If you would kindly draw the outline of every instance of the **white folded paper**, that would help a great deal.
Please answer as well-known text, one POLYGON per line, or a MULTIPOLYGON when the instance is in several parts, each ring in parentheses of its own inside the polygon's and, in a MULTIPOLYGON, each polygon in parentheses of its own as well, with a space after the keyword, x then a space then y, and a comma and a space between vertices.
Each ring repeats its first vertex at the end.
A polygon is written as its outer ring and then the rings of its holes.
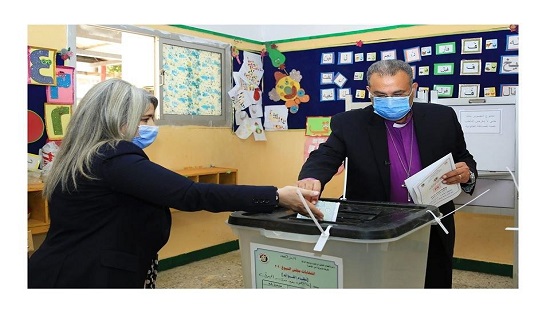
MULTIPOLYGON (((340 203, 338 202, 323 201, 319 200, 315 206, 322 212, 324 216, 323 221, 327 221, 336 222, 338 212, 340 203)), ((297 214, 297 218, 302 219, 311 219, 310 217, 304 216, 300 214, 297 214)))
POLYGON ((442 176, 447 173, 455 169, 455 164, 451 153, 450 153, 405 180, 405 184, 411 197, 416 204, 421 204, 437 206, 438 207, 455 198, 460 194, 461 189, 459 184, 446 184, 442 183, 442 176))

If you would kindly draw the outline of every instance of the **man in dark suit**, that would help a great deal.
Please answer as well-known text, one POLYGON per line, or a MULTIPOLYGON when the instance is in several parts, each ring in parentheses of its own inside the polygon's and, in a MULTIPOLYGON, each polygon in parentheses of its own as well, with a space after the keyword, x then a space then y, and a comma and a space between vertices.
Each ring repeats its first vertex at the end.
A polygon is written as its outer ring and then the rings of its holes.
MULTIPOLYGON (((413 81, 413 73, 410 65, 400 60, 382 60, 372 64, 367 71, 368 90, 374 104, 362 109, 347 111, 331 117, 331 134, 326 142, 310 154, 299 174, 298 187, 322 191, 326 183, 330 181, 344 160, 348 158, 346 196, 347 200, 386 201, 398 203, 412 202, 404 185, 404 180, 447 154, 452 153, 456 169, 445 174, 441 182, 451 184, 459 183, 466 193, 473 194, 477 175, 476 162, 467 149, 462 130, 455 113, 452 108, 441 105, 426 103, 413 104, 414 93, 419 85, 413 81)), ((425 288, 452 288, 452 263, 455 238, 454 215, 450 215, 441 220, 449 232, 447 235, 438 225, 432 225, 430 235, 425 282, 425 288)), ((443 216, 455 210, 453 201, 450 201, 438 207, 443 216)))

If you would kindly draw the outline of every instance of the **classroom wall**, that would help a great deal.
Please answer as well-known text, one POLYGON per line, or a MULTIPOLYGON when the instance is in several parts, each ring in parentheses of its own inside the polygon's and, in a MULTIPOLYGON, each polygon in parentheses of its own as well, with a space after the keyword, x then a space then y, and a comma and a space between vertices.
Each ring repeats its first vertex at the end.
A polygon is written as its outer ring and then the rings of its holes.
MULTIPOLYGON (((187 126, 161 126, 157 140, 145 150, 151 160, 170 169, 179 169, 192 166, 212 166, 233 167, 238 169, 238 183, 243 184, 269 185, 281 186, 294 184, 303 160, 303 146, 305 139, 304 130, 295 130, 266 132, 267 142, 256 142, 251 138, 244 140, 239 139, 230 128, 218 128, 187 126)), ((488 216, 480 214, 471 216, 457 216, 457 252, 462 259, 481 259, 485 261, 513 265, 513 259, 510 254, 514 245, 513 240, 506 235, 502 235, 503 228, 512 222, 510 216, 488 216), (505 253, 495 253, 482 244, 491 242, 500 243, 500 250, 505 253), (485 222, 493 222, 493 228, 488 231, 485 222)), ((500 29, 505 29, 508 25, 463 25, 459 26, 443 25, 409 27, 396 29, 389 32, 372 32, 360 38, 364 43, 387 38, 395 39, 439 35, 446 33, 462 33, 500 29)), ((28 25, 28 45, 60 49, 67 46, 67 28, 62 25, 28 25)), ((278 44, 278 48, 283 51, 349 44, 358 40, 359 36, 355 34, 341 37, 330 37, 320 40, 283 43, 278 44)), ((177 27, 160 25, 146 25, 151 28, 218 40, 234 44, 235 40, 183 29, 177 27)), ((340 197, 343 187, 343 174, 334 177, 326 187, 323 197, 340 197)), ((237 42, 240 50, 260 51, 263 46, 247 42, 237 42)))
MULTIPOLYGON (((294 184, 303 160, 303 146, 305 139, 304 130, 295 130, 266 132, 267 142, 255 142, 252 138, 245 140, 239 139, 230 128, 217 128, 186 126, 161 126, 157 140, 146 151, 152 161, 171 169, 178 169, 190 166, 207 166, 211 165, 233 167, 239 169, 239 184, 271 184, 277 186, 294 184)), ((380 31, 372 31, 367 33, 283 43, 277 43, 279 50, 284 51, 317 48, 324 46, 335 46, 361 40, 365 43, 391 39, 398 39, 441 35, 447 33, 462 33, 505 29, 509 25, 421 25, 380 31)), ((65 25, 28 25, 28 44, 59 49, 67 47, 67 30, 65 25)), ((236 44, 240 50, 261 51, 263 45, 228 38, 167 25, 140 25, 155 29, 184 34, 236 44)), ((340 197, 343 189, 343 175, 337 175, 326 187, 323 197, 340 197)))

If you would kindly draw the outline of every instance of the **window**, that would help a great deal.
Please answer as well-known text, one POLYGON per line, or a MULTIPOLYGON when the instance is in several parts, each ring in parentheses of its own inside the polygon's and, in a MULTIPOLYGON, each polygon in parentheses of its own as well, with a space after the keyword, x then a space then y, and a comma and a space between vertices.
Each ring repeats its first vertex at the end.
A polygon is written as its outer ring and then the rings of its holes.
POLYGON ((231 63, 230 44, 140 27, 124 25, 95 26, 85 25, 78 25, 76 39, 77 71, 77 102, 94 84, 109 78, 120 78, 153 92, 159 99, 156 122, 160 125, 197 125, 223 127, 230 127, 232 123, 232 105, 227 93, 231 86, 231 63))
POLYGON ((193 124, 213 126, 230 126, 232 107, 227 93, 231 82, 231 72, 230 65, 229 44, 226 48, 160 38, 159 43, 159 56, 160 80, 159 95, 162 99, 160 104, 161 123, 178 124, 193 124))

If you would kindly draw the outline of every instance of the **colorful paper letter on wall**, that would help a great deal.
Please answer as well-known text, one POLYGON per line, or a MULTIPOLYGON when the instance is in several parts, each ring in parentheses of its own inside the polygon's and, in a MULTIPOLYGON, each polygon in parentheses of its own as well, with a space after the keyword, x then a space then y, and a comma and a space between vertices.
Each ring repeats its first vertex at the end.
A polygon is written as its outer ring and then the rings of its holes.
POLYGON ((56 86, 49 86, 46 88, 47 102, 50 103, 57 103, 74 104, 74 68, 65 66, 56 66, 56 86))
POLYGON ((55 71, 56 61, 55 57, 56 55, 56 50, 52 49, 29 46, 27 50, 28 56, 28 84, 47 85, 56 85, 55 71))
POLYGON ((46 130, 49 140, 60 140, 64 137, 68 123, 72 114, 72 105, 51 104, 45 103, 45 108, 44 106, 45 114, 46 130))

